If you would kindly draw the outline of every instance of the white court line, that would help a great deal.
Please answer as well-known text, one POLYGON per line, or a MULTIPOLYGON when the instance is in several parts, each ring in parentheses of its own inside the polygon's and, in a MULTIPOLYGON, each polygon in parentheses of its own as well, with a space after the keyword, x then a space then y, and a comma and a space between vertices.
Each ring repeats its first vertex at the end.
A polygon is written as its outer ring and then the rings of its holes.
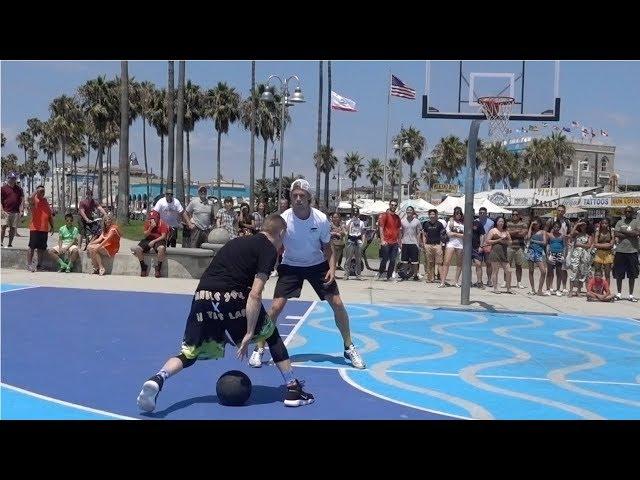
POLYGON ((280 323, 279 326, 294 326, 298 323, 297 322, 295 323, 280 323))
POLYGON ((436 410, 428 409, 407 403, 376 393, 356 383, 347 376, 347 368, 339 368, 339 374, 343 380, 353 387, 375 397, 394 403, 419 410, 444 416, 454 418, 468 420, 472 420, 471 418, 443 412, 436 410))
POLYGON ((300 319, 296 325, 287 336, 284 341, 285 346, 288 344, 310 314, 315 308, 318 302, 317 300, 312 302, 312 303, 305 313, 300 319))
POLYGON ((299 316, 289 315, 285 317, 285 319, 290 320, 302 320, 304 318, 304 314, 303 316, 299 316))
POLYGON ((36 285, 34 286, 28 286, 17 288, 15 288, 7 290, 4 290, 0 293, 8 293, 12 292, 17 291, 28 289, 38 288, 41 286, 36 285))
POLYGON ((39 394, 10 385, 4 383, 0 383, 1 386, 14 391, 47 401, 89 412, 103 415, 119 419, 130 420, 139 420, 136 418, 128 417, 101 410, 88 407, 68 402, 39 394))
MULTIPOLYGON (((406 370, 388 370, 387 373, 413 374, 441 376, 459 376, 459 373, 441 372, 411 371, 406 370)), ((531 377, 513 376, 491 375, 485 375, 481 374, 476 377, 483 378, 510 379, 521 380, 552 381, 547 378, 531 377)), ((596 381, 582 380, 567 380, 568 382, 575 383, 601 384, 614 385, 623 385, 640 387, 640 384, 623 382, 596 381)))

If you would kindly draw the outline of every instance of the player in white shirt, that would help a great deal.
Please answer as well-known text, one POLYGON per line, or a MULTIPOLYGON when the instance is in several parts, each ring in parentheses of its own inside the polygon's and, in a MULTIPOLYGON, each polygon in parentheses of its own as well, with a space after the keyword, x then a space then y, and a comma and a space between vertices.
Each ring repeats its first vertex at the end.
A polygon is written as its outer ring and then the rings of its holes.
MULTIPOLYGON (((299 298, 304 280, 309 282, 321 300, 327 300, 333 311, 336 324, 342 336, 344 344, 344 356, 355 368, 364 369, 366 364, 352 343, 348 314, 340 296, 335 277, 336 262, 330 243, 330 224, 325 214, 311 206, 312 197, 309 182, 303 179, 298 179, 292 183, 290 190, 291 207, 281 214, 287 224, 287 231, 283 241, 284 249, 283 259, 278 268, 278 281, 275 288, 272 305, 268 313, 275 322, 289 298, 299 298)), ((261 367, 264 350, 264 342, 257 344, 249 362, 251 367, 261 367)))

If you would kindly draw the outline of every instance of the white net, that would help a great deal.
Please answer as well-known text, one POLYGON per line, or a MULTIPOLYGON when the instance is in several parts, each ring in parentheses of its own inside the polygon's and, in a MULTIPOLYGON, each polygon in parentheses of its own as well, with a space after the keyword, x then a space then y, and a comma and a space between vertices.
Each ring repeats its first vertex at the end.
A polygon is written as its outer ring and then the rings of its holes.
POLYGON ((489 122, 489 137, 495 141, 500 141, 505 140, 510 132, 509 125, 509 119, 515 100, 513 97, 507 97, 496 96, 494 97, 482 97, 477 100, 489 122))

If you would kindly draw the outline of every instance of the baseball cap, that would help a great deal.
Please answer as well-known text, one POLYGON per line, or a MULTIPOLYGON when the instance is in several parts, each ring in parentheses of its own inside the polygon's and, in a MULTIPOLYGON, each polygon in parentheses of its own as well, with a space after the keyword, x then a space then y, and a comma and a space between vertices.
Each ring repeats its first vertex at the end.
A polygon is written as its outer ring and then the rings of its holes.
POLYGON ((17 174, 14 172, 10 172, 7 176, 7 178, 17 179, 15 178, 17 178, 17 174))
POLYGON ((297 179, 291 184, 290 191, 292 191, 295 189, 301 189, 311 193, 311 189, 310 185, 308 181, 304 179, 297 179))
POLYGON ((207 187, 205 186, 201 186, 198 188, 198 192, 204 191, 205 192, 207 191, 207 187))
POLYGON ((148 216, 150 220, 159 220, 160 216, 158 211, 154 210, 151 210, 148 216))

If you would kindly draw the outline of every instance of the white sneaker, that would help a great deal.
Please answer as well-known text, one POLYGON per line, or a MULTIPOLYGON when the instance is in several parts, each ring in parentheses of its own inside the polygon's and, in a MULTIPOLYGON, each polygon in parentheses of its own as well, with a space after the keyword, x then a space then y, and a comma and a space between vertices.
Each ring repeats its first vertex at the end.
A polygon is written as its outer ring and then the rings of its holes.
POLYGON ((521 283, 517 283, 519 284, 517 285, 519 289, 523 289, 527 288, 521 283))
POLYGON ((260 368, 262 365, 262 358, 264 354, 264 348, 259 347, 255 349, 254 350, 251 355, 249 361, 249 366, 256 368, 260 368))
POLYGON ((548 290, 544 292, 544 296, 550 296, 552 295, 552 291, 548 290))
POLYGON ((559 290, 557 291, 556 292, 556 296, 560 297, 563 296, 563 292, 559 290))
POLYGON ((353 367, 359 369, 365 369, 366 365, 364 361, 358 352, 353 344, 349 348, 344 350, 344 357, 351 362, 353 367))
POLYGON ((506 282, 503 281, 500 285, 500 288, 506 288, 506 282))
POLYGON ((156 399, 159 393, 160 389, 159 384, 155 381, 150 379, 144 383, 141 391, 138 396, 137 400, 137 404, 140 409, 146 412, 151 412, 155 409, 156 403, 156 399))
POLYGON ((621 298, 621 293, 617 293, 615 296, 616 301, 617 300, 621 300, 622 296, 621 298))

